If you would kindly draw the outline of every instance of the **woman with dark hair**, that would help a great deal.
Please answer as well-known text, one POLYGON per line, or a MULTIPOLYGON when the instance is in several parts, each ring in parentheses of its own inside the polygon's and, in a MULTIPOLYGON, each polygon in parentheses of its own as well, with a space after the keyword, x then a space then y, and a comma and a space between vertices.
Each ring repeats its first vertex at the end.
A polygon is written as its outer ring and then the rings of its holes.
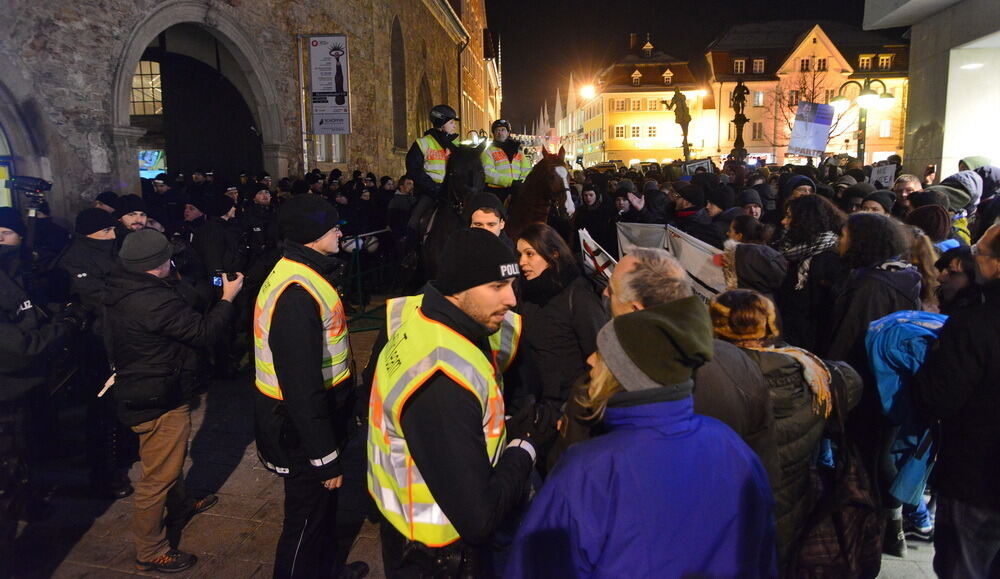
POLYGON ((586 358, 596 350, 596 335, 608 318, 600 299, 582 273, 569 247, 552 227, 542 223, 535 223, 523 229, 516 242, 522 276, 520 312, 523 318, 523 338, 539 370, 541 381, 541 401, 560 407, 570 394, 572 384, 587 371, 586 358))
POLYGON ((596 189, 592 183, 585 183, 581 195, 582 202, 574 215, 575 224, 574 231, 581 229, 586 229, 593 239, 617 259, 617 242, 614 215, 614 209, 596 189))
POLYGON ((806 195, 790 200, 787 204, 782 222, 785 233, 777 248, 788 261, 787 275, 776 293, 777 303, 784 326, 786 342, 814 352, 821 338, 820 333, 824 328, 828 328, 833 285, 841 277, 842 269, 836 250, 845 217, 829 200, 817 195, 806 195))
POLYGON ((931 204, 919 207, 911 211, 903 220, 906 224, 920 228, 931 240, 935 248, 941 253, 963 245, 956 236, 952 234, 951 219, 946 210, 940 206, 931 204))
POLYGON ((870 323, 892 313, 902 310, 921 310, 921 273, 904 259, 911 246, 901 225, 891 217, 862 212, 851 215, 842 231, 839 249, 849 274, 835 287, 829 346, 818 351, 828 359, 845 361, 858 370, 865 383, 861 401, 848 418, 847 434, 857 444, 870 479, 881 494, 887 522, 883 551, 898 556, 905 554, 906 546, 903 532, 901 503, 889 494, 889 486, 897 473, 890 450, 898 428, 890 425, 883 413, 876 382, 869 362, 865 339, 870 323))
POLYGON ((724 243, 723 268, 727 289, 745 288, 759 291, 772 301, 774 292, 780 288, 787 273, 787 260, 780 252, 766 245, 771 236, 771 227, 763 224, 752 216, 744 214, 736 217, 730 224, 728 232, 728 240, 724 243))

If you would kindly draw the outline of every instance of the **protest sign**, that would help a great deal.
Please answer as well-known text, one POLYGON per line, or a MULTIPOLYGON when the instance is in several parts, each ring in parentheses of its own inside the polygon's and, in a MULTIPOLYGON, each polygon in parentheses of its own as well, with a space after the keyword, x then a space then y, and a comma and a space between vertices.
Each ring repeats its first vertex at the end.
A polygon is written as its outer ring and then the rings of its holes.
POLYGON ((801 101, 796 108, 796 114, 788 148, 788 154, 816 157, 821 157, 825 151, 829 138, 829 131, 833 122, 834 110, 830 105, 801 101))
POLYGON ((632 252, 634 247, 662 248, 666 247, 666 228, 661 224, 627 223, 616 223, 619 253, 620 257, 632 252))
POLYGON ((707 172, 711 173, 713 170, 712 160, 705 158, 707 159, 703 159, 686 162, 682 164, 682 175, 695 175, 699 168, 703 169, 707 172))
POLYGON ((678 261, 692 280, 692 289, 706 302, 719 293, 725 291, 726 286, 723 269, 715 263, 715 256, 722 253, 722 251, 695 238, 672 226, 667 226, 667 248, 678 261))
POLYGON ((610 254, 595 241, 586 229, 579 229, 579 235, 584 269, 588 276, 598 284, 602 286, 606 286, 617 262, 612 258, 610 254))
POLYGON ((878 189, 888 189, 892 187, 895 180, 896 164, 886 164, 879 166, 873 166, 868 182, 873 185, 878 189))

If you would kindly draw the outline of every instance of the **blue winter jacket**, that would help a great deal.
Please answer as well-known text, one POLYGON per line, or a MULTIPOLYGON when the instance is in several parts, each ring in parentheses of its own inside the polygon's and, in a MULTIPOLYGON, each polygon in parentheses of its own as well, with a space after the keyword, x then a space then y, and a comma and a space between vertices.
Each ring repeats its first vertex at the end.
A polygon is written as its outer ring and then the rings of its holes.
POLYGON ((506 577, 604 577, 611 578, 732 577, 751 578, 776 576, 775 533, 772 496, 767 476, 758 458, 731 429, 715 419, 694 414, 692 398, 627 406, 609 406, 603 420, 611 432, 569 448, 534 500, 518 532, 508 562, 506 577))

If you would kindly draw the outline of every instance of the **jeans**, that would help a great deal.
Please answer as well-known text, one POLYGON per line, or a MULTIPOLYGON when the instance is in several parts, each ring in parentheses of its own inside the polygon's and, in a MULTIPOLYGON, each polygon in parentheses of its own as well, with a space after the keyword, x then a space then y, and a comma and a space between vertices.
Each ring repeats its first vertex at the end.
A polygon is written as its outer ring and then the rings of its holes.
POLYGON ((174 513, 181 511, 187 501, 182 479, 183 469, 191 427, 190 407, 185 404, 154 419, 132 427, 133 431, 139 436, 139 452, 142 469, 142 479, 134 485, 134 511, 132 525, 137 561, 150 561, 165 553, 170 549, 164 520, 166 511, 174 513))
POLYGON ((934 570, 940 578, 983 579, 1000 577, 1000 516, 1000 512, 973 506, 949 497, 939 496, 935 520, 935 532, 934 545, 935 549, 934 570))

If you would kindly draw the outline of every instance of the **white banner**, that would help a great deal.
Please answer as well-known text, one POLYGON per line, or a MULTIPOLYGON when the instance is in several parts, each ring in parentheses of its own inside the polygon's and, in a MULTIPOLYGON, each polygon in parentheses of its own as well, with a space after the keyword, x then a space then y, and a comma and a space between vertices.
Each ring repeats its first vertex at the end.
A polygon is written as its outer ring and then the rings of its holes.
POLYGON ((627 223, 620 222, 616 224, 619 255, 623 256, 631 253, 634 247, 659 248, 666 248, 666 227, 661 224, 627 223))
POLYGON ((309 101, 311 116, 312 134, 351 134, 350 107, 349 61, 347 37, 341 33, 336 35, 308 36, 309 54, 309 101))
POLYGON ((692 286, 695 292, 706 301, 710 300, 715 295, 726 290, 726 285, 722 267, 716 264, 716 256, 724 252, 691 236, 672 226, 667 226, 667 249, 680 263, 692 279, 692 286))
POLYGON ((873 166, 868 182, 880 189, 890 189, 894 185, 896 168, 896 164, 885 164, 887 165, 873 166), (879 183, 881 187, 875 184, 879 183))
POLYGON ((593 279, 597 282, 606 286, 613 272, 614 267, 617 263, 605 249, 603 248, 594 240, 586 229, 579 229, 579 236, 585 272, 593 279))

